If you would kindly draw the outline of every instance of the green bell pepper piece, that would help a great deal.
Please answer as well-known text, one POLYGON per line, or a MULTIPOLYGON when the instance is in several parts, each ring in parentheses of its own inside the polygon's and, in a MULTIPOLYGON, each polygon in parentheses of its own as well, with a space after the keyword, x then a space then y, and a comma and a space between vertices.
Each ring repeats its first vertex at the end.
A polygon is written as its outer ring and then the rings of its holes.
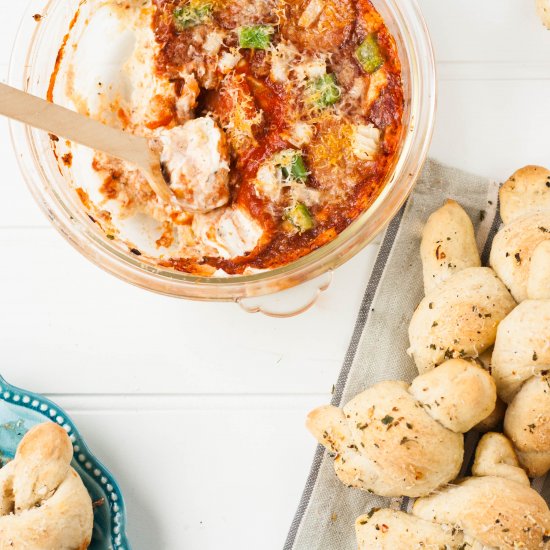
POLYGON ((362 67, 367 73, 371 74, 377 71, 385 63, 376 37, 374 34, 370 34, 356 50, 356 57, 362 67))
POLYGON ((182 31, 198 25, 202 23, 212 15, 212 5, 207 3, 204 4, 188 4, 175 8, 173 12, 174 22, 177 30, 182 31))
POLYGON ((298 203, 286 212, 286 219, 290 221, 293 226, 298 229, 300 234, 313 228, 314 226, 314 219, 307 207, 303 203, 298 203))
POLYGON ((334 74, 327 74, 316 79, 312 84, 312 96, 314 99, 314 104, 319 108, 325 108, 334 104, 341 98, 341 91, 338 85, 334 74))
POLYGON ((273 32, 273 28, 266 25, 255 25, 253 26, 249 26, 241 27, 239 31, 239 44, 241 48, 265 50, 271 45, 271 35, 273 32))
POLYGON ((292 179, 303 182, 307 180, 308 172, 305 163, 301 154, 297 153, 294 157, 291 164, 290 169, 287 167, 282 167, 282 173, 284 178, 292 177, 292 179))

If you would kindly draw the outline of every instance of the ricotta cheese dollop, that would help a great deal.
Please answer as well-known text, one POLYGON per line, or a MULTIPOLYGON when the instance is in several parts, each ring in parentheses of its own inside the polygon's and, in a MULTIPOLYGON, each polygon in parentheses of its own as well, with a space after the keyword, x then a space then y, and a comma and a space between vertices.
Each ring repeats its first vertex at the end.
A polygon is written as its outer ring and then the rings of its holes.
POLYGON ((261 226, 242 208, 237 206, 218 210, 207 214, 194 216, 192 231, 203 245, 213 250, 222 258, 229 259, 245 255, 256 247, 263 234, 261 226))
POLYGON ((190 212, 208 212, 227 204, 230 198, 229 187, 229 152, 224 133, 211 117, 203 117, 191 120, 182 125, 162 132, 159 138, 162 145, 161 162, 170 179, 170 186, 176 197, 183 208, 190 212))

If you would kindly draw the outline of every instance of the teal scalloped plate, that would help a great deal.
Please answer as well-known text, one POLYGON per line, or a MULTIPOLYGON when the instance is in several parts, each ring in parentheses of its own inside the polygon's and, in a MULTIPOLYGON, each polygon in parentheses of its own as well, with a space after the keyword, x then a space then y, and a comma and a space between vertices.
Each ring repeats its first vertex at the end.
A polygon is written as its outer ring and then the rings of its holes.
POLYGON ((48 421, 56 422, 66 430, 73 444, 74 452, 73 466, 81 477, 91 496, 93 502, 103 502, 94 509, 94 528, 92 541, 89 550, 132 550, 126 534, 126 518, 124 502, 120 489, 112 475, 90 451, 73 422, 63 410, 55 404, 42 396, 11 386, 0 376, 0 465, 13 458, 18 445, 25 433, 35 425, 48 421))

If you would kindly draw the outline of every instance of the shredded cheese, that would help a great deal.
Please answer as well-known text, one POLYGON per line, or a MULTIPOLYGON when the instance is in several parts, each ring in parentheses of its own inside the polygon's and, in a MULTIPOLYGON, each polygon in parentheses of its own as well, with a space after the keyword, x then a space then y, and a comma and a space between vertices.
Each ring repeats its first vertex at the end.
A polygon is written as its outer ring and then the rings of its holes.
POLYGON ((293 44, 282 42, 275 46, 272 45, 270 50, 271 56, 271 67, 270 76, 273 81, 278 82, 287 82, 289 77, 289 73, 291 69, 291 63, 300 54, 293 44))
POLYGON ((352 147, 355 132, 353 125, 337 116, 333 113, 322 113, 319 117, 317 121, 322 128, 311 146, 312 151, 311 155, 315 160, 315 164, 323 170, 338 168, 343 169, 347 163, 346 154, 352 147))
POLYGON ((289 132, 284 136, 291 144, 297 147, 302 147, 310 143, 313 136, 314 130, 312 126, 304 122, 298 121, 291 127, 289 132))
POLYGON ((293 203, 299 202, 307 205, 316 204, 320 201, 320 195, 319 191, 308 187, 304 181, 299 181, 291 176, 292 166, 297 154, 301 152, 293 149, 286 149, 274 155, 260 167, 255 182, 255 187, 257 191, 274 203, 280 202, 285 196, 288 201, 288 195, 282 195, 283 188, 288 190, 293 203), (285 167, 288 176, 284 178, 283 171, 285 167))
POLYGON ((243 85, 246 81, 244 75, 229 75, 224 81, 225 87, 225 91, 231 98, 232 107, 228 115, 228 121, 223 127, 228 133, 233 145, 238 148, 248 145, 252 142, 253 144, 257 144, 253 131, 254 126, 261 124, 263 117, 263 111, 257 108, 255 104, 252 96, 243 92, 243 85))

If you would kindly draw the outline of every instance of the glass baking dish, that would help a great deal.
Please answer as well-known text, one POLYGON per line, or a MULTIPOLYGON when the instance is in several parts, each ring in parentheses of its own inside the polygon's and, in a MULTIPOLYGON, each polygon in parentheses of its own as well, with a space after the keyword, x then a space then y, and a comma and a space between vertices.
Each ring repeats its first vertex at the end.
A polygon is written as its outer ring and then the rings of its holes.
MULTIPOLYGON (((436 98, 435 67, 430 37, 416 0, 373 0, 397 42, 402 65, 405 96, 404 131, 398 159, 381 193, 371 207, 333 241, 299 260, 280 268, 251 275, 228 277, 201 277, 161 268, 131 253, 128 249, 108 239, 84 211, 71 184, 73 176, 62 164, 52 148, 50 138, 46 133, 15 123, 11 124, 12 141, 25 179, 35 199, 50 221, 71 244, 92 262, 121 279, 148 290, 176 297, 201 300, 238 301, 276 293, 317 278, 323 288, 328 285, 332 271, 355 255, 386 227, 411 192, 425 160, 433 132, 436 98)), ((58 52, 72 19, 82 0, 31 0, 21 25, 12 54, 9 77, 10 84, 40 97, 46 96, 58 52)), ((262 310, 260 305, 245 308, 251 311, 262 310)))

